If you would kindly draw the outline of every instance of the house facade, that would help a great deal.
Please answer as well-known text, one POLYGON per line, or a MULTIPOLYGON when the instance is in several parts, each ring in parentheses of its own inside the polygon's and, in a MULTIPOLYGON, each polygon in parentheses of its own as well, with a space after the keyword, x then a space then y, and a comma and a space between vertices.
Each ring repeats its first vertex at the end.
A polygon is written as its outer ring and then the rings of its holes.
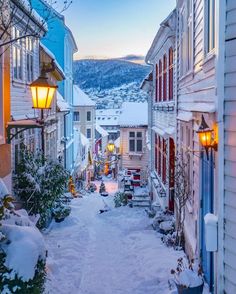
POLYGON ((46 1, 42 0, 33 0, 32 4, 34 8, 50 25, 46 35, 41 41, 55 56, 60 66, 65 74, 65 80, 60 83, 58 91, 61 95, 70 106, 70 112, 65 113, 64 118, 64 135, 65 145, 63 159, 65 166, 69 171, 73 171, 74 160, 74 156, 73 119, 73 67, 72 69, 73 61, 73 55, 77 50, 77 46, 75 42, 74 38, 69 28, 65 24, 64 16, 60 14, 49 5, 46 1))
POLYGON ((175 45, 176 11, 174 10, 161 24, 156 36, 146 56, 146 63, 152 65, 153 70, 151 79, 152 83, 151 99, 149 99, 149 114, 150 118, 149 123, 151 147, 152 147, 150 151, 152 160, 149 161, 150 165, 149 167, 151 195, 154 203, 157 203, 164 209, 174 210, 174 200, 173 196, 174 188, 174 182, 170 175, 174 173, 174 168, 176 124, 176 96, 174 90, 174 67, 175 45))
POLYGON ((209 285, 211 290, 214 290, 214 253, 206 251, 205 229, 204 216, 208 213, 216 213, 217 209, 216 201, 217 197, 217 180, 216 182, 218 153, 211 148, 208 155, 199 144, 199 137, 197 132, 202 121, 203 116, 210 128, 217 132, 216 116, 217 106, 216 83, 216 8, 215 1, 184 1, 177 1, 177 11, 179 20, 177 26, 177 40, 176 44, 177 50, 176 56, 177 60, 176 70, 177 76, 177 134, 176 138, 177 142, 177 151, 182 161, 188 163, 188 168, 186 172, 190 185, 189 198, 186 204, 185 217, 185 226, 186 252, 191 256, 199 256, 202 264, 206 279, 209 285))
POLYGON ((40 73, 40 65, 39 61, 40 55, 39 37, 43 35, 46 31, 46 26, 41 24, 43 21, 37 13, 29 13, 29 7, 21 2, 17 2, 15 7, 16 11, 14 16, 16 20, 15 24, 11 30, 11 35, 12 39, 16 39, 19 36, 25 36, 25 26, 28 26, 27 33, 28 35, 32 34, 32 37, 25 37, 16 41, 11 44, 11 59, 10 63, 11 69, 11 86, 10 90, 11 94, 11 119, 8 123, 9 133, 16 136, 11 140, 12 161, 12 169, 15 170, 19 160, 19 154, 23 145, 33 152, 39 149, 42 149, 41 142, 41 129, 37 127, 36 119, 40 117, 39 111, 32 108, 32 96, 29 84, 38 78, 40 73), (16 133, 24 128, 26 130, 18 134, 16 133), (37 33, 37 37, 33 37, 36 31, 37 33))
MULTIPOLYGON (((54 146, 57 146, 58 138, 59 134, 58 129, 60 129, 60 123, 58 126, 57 103, 58 98, 57 91, 52 101, 50 110, 46 111, 44 114, 45 127, 44 128, 45 156, 53 160, 57 160, 59 156, 58 152, 60 151, 54 146)), ((44 64, 45 65, 52 66, 53 61, 53 70, 47 74, 48 78, 52 84, 57 85, 57 83, 62 81, 65 77, 64 73, 55 59, 55 57, 44 45, 40 44, 40 64, 42 68, 44 64)))
POLYGON ((109 136, 109 140, 111 140, 115 141, 120 135, 119 118, 122 111, 120 110, 122 109, 97 109, 96 112, 96 122, 103 128, 108 132, 109 136))
POLYGON ((122 106, 122 112, 120 116, 119 122, 120 128, 120 150, 119 170, 125 170, 132 173, 135 172, 137 176, 136 182, 137 186, 146 183, 147 179, 148 157, 148 151, 146 143, 146 139, 148 128, 148 107, 147 103, 124 102, 122 106))
POLYGON ((73 90, 74 88, 74 92, 73 113, 74 111, 73 121, 74 127, 78 128, 83 135, 89 140, 91 153, 92 152, 93 153, 95 149, 95 124, 96 126, 95 117, 95 102, 91 100, 89 96, 82 91, 78 86, 74 85, 73 90))
MULTIPOLYGON (((12 187, 11 178, 11 145, 6 143, 6 128, 7 124, 10 120, 11 113, 10 106, 11 97, 10 96, 10 79, 11 75, 10 70, 10 49, 6 50, 7 49, 5 46, 1 46, 0 49, 1 58, 0 59, 0 117, 0 178, 3 180, 9 191, 11 191, 11 185, 12 187)), ((2 30, 1 25, 0 27, 0 33, 2 30)))

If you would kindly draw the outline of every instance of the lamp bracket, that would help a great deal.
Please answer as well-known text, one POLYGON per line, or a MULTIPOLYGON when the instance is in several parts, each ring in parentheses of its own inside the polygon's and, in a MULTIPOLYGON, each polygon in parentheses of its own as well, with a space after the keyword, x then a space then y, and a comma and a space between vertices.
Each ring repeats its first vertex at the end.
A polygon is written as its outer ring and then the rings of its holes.
POLYGON ((44 75, 47 73, 55 71, 56 67, 54 59, 51 61, 52 62, 47 64, 45 63, 44 62, 41 70, 41 74, 44 75))
POLYGON ((24 120, 26 121, 18 121, 14 122, 14 121, 9 123, 6 128, 7 139, 6 142, 7 144, 11 144, 11 141, 19 134, 23 132, 28 129, 43 128, 44 126, 42 122, 30 120, 31 121, 24 120), (13 132, 12 131, 13 129, 17 131, 13 132))

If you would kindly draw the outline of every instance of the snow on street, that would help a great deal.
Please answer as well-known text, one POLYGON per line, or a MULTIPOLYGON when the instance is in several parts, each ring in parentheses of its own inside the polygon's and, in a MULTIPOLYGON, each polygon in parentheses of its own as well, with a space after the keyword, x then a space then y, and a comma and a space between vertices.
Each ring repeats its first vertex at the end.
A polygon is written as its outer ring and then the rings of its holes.
MULTIPOLYGON (((147 216, 144 210, 139 208, 131 208, 127 207, 113 208, 113 201, 112 196, 105 198, 101 197, 98 193, 94 193, 82 198, 78 198, 73 200, 71 205, 72 209, 71 215, 62 223, 52 223, 49 232, 45 235, 46 243, 49 254, 47 262, 47 268, 48 276, 45 293, 82 294, 159 294, 171 293, 168 289, 168 281, 170 269, 176 265, 176 259, 184 254, 181 252, 177 252, 164 246, 157 234, 152 228, 150 224, 151 220, 147 216), (103 199, 112 209, 105 213, 99 214, 98 211, 104 207, 103 199)), ((107 190, 111 193, 118 187, 112 182, 105 182, 107 190)))

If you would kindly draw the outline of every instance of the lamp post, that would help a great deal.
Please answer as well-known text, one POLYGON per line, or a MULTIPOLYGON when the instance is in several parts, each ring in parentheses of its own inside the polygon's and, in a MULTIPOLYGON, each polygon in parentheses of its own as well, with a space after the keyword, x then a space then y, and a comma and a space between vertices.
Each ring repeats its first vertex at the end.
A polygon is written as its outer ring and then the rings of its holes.
POLYGON ((43 110, 49 109, 51 108, 51 104, 54 96, 55 91, 58 87, 52 84, 49 80, 46 74, 46 73, 54 70, 55 69, 54 64, 52 64, 52 68, 48 69, 47 70, 44 66, 41 72, 41 74, 38 79, 37 79, 30 84, 31 92, 32 94, 33 108, 38 109, 41 111, 40 123, 42 126, 41 138, 42 144, 42 150, 43 156, 45 152, 44 133, 44 115, 43 110))
POLYGON ((205 120, 204 116, 202 115, 201 123, 197 132, 198 136, 199 136, 199 140, 201 144, 205 149, 207 157, 207 160, 209 156, 208 153, 209 149, 215 149, 213 150, 217 151, 218 146, 217 142, 213 139, 214 130, 209 127, 205 120))

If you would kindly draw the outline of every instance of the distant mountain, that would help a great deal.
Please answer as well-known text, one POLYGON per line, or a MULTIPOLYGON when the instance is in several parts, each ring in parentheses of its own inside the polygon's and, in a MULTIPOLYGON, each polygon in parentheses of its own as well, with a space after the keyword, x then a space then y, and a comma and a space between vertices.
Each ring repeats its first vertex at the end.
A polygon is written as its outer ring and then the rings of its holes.
POLYGON ((150 67, 130 62, 132 60, 136 60, 142 57, 133 56, 123 57, 129 60, 129 61, 121 59, 108 59, 104 60, 88 59, 74 61, 74 82, 81 88, 86 91, 88 89, 95 89, 99 91, 109 89, 120 87, 125 84, 136 83, 140 84, 147 74, 149 73, 150 67))

